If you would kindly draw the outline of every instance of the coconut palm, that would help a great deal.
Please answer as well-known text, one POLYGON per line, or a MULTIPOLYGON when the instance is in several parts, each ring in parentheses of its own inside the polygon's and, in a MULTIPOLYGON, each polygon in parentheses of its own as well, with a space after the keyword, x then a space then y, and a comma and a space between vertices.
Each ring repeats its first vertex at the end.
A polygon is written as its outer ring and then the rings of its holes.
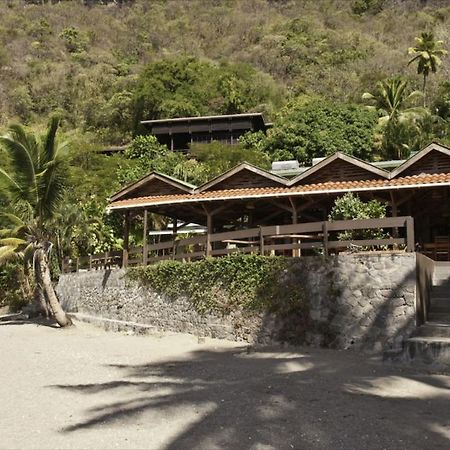
POLYGON ((362 98, 370 104, 368 108, 377 111, 379 118, 379 124, 382 126, 387 125, 392 122, 399 122, 410 121, 427 113, 424 109, 416 106, 418 99, 422 97, 421 91, 414 91, 408 92, 408 81, 398 77, 394 77, 378 82, 376 86, 376 90, 373 94, 367 92, 363 94, 362 98))
POLYGON ((408 86, 408 82, 400 77, 394 77, 378 82, 375 93, 364 93, 362 97, 369 103, 368 108, 376 111, 379 117, 378 122, 382 146, 387 157, 393 157, 400 158, 406 156, 405 153, 409 150, 405 146, 405 139, 409 139, 411 132, 417 128, 416 122, 430 113, 426 108, 416 106, 423 93, 419 91, 409 91, 408 86))
POLYGON ((426 106, 426 87, 427 79, 430 73, 436 73, 437 69, 441 63, 440 57, 445 56, 448 52, 443 47, 443 41, 435 40, 432 32, 422 32, 420 36, 415 38, 416 42, 416 46, 409 48, 408 53, 414 55, 416 55, 408 62, 408 66, 414 62, 417 62, 417 73, 423 75, 423 105, 426 106))
POLYGON ((37 136, 27 132, 21 125, 14 125, 9 128, 8 133, 0 138, 0 145, 7 151, 12 169, 0 168, 0 176, 7 182, 13 205, 8 211, 2 211, 2 216, 9 226, 0 231, 0 262, 13 258, 20 258, 26 263, 31 263, 36 278, 37 296, 42 302, 48 304, 53 315, 61 327, 70 326, 72 322, 62 309, 52 285, 49 264, 49 256, 53 246, 52 241, 54 234, 51 224, 65 191, 67 176, 64 154, 67 144, 57 144, 56 135, 59 124, 59 118, 52 118, 45 136, 37 136))

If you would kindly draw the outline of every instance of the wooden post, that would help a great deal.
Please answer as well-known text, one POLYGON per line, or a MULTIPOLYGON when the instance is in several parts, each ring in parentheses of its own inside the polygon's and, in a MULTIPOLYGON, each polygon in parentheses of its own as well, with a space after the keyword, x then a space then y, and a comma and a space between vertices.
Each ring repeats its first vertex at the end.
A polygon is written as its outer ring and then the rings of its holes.
POLYGON ((211 235, 213 232, 213 218, 211 214, 207 212, 207 228, 206 243, 206 247, 205 251, 206 257, 212 256, 211 255, 212 250, 211 239, 211 235))
POLYGON ((260 255, 262 255, 263 256, 265 251, 264 248, 264 237, 261 225, 259 228, 259 237, 260 251, 260 255))
MULTIPOLYGON (((391 199, 391 207, 392 217, 397 217, 398 215, 398 211, 397 204, 395 200, 395 197, 393 192, 390 193, 391 199)), ((392 231, 392 234, 394 238, 397 238, 398 236, 398 228, 396 227, 394 227, 392 231)))
POLYGON ((79 259, 77 256, 76 261, 76 272, 79 272, 79 259))
POLYGON ((92 269, 92 256, 90 253, 89 258, 89 271, 93 270, 92 269))
MULTIPOLYGON (((293 197, 289 197, 289 199, 292 209, 292 224, 297 224, 298 222, 298 215, 297 206, 295 202, 292 198, 293 197)), ((300 252, 299 249, 292 249, 292 257, 296 257, 300 256, 300 252)), ((292 244, 294 244, 298 243, 298 239, 294 238, 290 240, 292 244)))
POLYGON ((108 252, 105 252, 104 255, 104 267, 105 271, 107 269, 108 259, 108 252))
POLYGON ((322 226, 323 238, 323 244, 324 256, 328 256, 328 222, 323 222, 322 226))
POLYGON ((177 249, 177 240, 176 242, 178 227, 178 220, 175 216, 172 220, 172 243, 173 241, 172 250, 172 259, 174 260, 176 255, 177 249))
POLYGON ((148 210, 144 208, 143 232, 143 265, 146 266, 148 262, 148 210))
POLYGON ((407 217, 406 221, 406 225, 407 245, 407 252, 414 252, 415 248, 414 226, 414 221, 412 217, 407 217))
MULTIPOLYGON (((126 211, 124 219, 124 237, 123 250, 122 267, 124 268, 128 267, 129 249, 129 239, 130 217, 130 212, 126 211)), ((106 264, 105 267, 106 269, 106 264)))

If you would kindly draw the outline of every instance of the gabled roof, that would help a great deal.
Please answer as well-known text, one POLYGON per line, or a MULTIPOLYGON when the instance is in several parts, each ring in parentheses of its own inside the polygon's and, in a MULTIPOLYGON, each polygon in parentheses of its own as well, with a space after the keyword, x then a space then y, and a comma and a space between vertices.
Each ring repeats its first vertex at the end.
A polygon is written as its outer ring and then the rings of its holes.
POLYGON ((430 174, 409 176, 392 179, 378 179, 358 181, 349 181, 329 182, 313 184, 302 184, 294 186, 259 188, 247 188, 198 192, 174 195, 151 196, 121 200, 111 203, 107 209, 111 210, 122 210, 154 206, 209 202, 229 200, 237 200, 274 198, 310 196, 315 195, 343 194, 349 192, 369 192, 408 189, 415 189, 445 186, 450 186, 450 173, 447 174, 430 174))
POLYGON ((409 168, 414 164, 426 156, 433 151, 437 151, 445 155, 450 157, 450 148, 438 143, 433 142, 429 145, 415 154, 394 170, 390 173, 390 177, 393 178, 400 174, 409 168))
MULTIPOLYGON (((182 181, 170 176, 157 172, 152 172, 137 181, 130 184, 126 186, 111 197, 110 200, 114 202, 126 196, 155 181, 161 182, 166 184, 172 188, 178 189, 182 193, 191 193, 195 188, 195 186, 189 183, 182 181)), ((155 195, 159 195, 156 192, 155 195)))
POLYGON ((383 178, 389 178, 389 172, 382 169, 376 167, 366 162, 352 156, 347 155, 340 152, 337 152, 332 155, 327 157, 318 163, 314 165, 304 172, 289 181, 287 185, 291 186, 296 184, 302 180, 320 171, 334 162, 338 160, 351 164, 363 170, 375 175, 379 176, 383 178))
POLYGON ((257 167, 252 164, 244 162, 218 176, 197 188, 194 192, 202 192, 208 190, 212 187, 216 186, 221 183, 227 181, 225 180, 230 179, 234 176, 245 171, 249 172, 257 177, 261 178, 262 177, 266 179, 271 182, 268 186, 270 185, 277 184, 280 186, 286 186, 289 181, 284 178, 273 174, 263 169, 257 167))

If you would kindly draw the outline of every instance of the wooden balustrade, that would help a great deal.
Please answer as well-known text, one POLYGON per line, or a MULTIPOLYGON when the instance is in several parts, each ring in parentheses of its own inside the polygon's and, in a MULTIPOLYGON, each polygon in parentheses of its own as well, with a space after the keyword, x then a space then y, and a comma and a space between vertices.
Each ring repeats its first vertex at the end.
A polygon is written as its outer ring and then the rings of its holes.
POLYGON ((355 251, 364 249, 397 248, 403 248, 409 252, 414 252, 414 229, 413 218, 409 216, 375 219, 315 222, 284 225, 262 226, 254 228, 201 235, 146 245, 146 255, 143 247, 128 248, 125 262, 122 251, 115 251, 78 258, 74 260, 65 260, 63 264, 63 272, 70 272, 83 270, 109 269, 114 267, 131 266, 150 264, 165 260, 193 261, 203 258, 208 254, 215 257, 236 253, 282 254, 288 253, 293 256, 300 256, 302 250, 309 251, 314 250, 319 251, 326 255, 330 252, 355 251), (404 229, 404 237, 350 240, 337 240, 337 234, 344 231, 365 230, 375 230, 404 229))

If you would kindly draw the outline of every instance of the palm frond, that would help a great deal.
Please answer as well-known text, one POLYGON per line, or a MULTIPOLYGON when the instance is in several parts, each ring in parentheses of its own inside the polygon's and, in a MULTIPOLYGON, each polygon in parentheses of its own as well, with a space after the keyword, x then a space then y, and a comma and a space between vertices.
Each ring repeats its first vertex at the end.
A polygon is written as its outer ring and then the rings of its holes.
POLYGON ((0 239, 0 245, 3 246, 9 246, 16 247, 16 248, 21 245, 27 244, 28 243, 24 240, 19 238, 10 237, 8 238, 4 238, 0 239))
POLYGON ((8 262, 15 260, 20 259, 20 256, 15 252, 16 247, 14 246, 2 246, 4 247, 0 247, 0 265, 4 265, 8 262))
POLYGON ((11 186, 16 190, 21 191, 22 189, 20 185, 4 170, 0 168, 0 177, 6 180, 7 184, 11 186))
POLYGON ((56 146, 56 133, 60 123, 60 118, 55 116, 50 119, 50 120, 47 132, 44 139, 43 147, 43 151, 44 163, 47 163, 53 160, 55 156, 56 146))
POLYGON ((0 217, 2 217, 8 221, 13 225, 18 226, 22 226, 24 223, 22 219, 13 213, 3 212, 0 211, 0 217))
POLYGON ((36 181, 35 162, 30 152, 30 149, 26 147, 19 141, 17 141, 10 137, 6 136, 2 136, 0 139, 0 143, 9 153, 15 176, 15 183, 20 187, 21 195, 25 196, 31 202, 36 201, 36 181))

